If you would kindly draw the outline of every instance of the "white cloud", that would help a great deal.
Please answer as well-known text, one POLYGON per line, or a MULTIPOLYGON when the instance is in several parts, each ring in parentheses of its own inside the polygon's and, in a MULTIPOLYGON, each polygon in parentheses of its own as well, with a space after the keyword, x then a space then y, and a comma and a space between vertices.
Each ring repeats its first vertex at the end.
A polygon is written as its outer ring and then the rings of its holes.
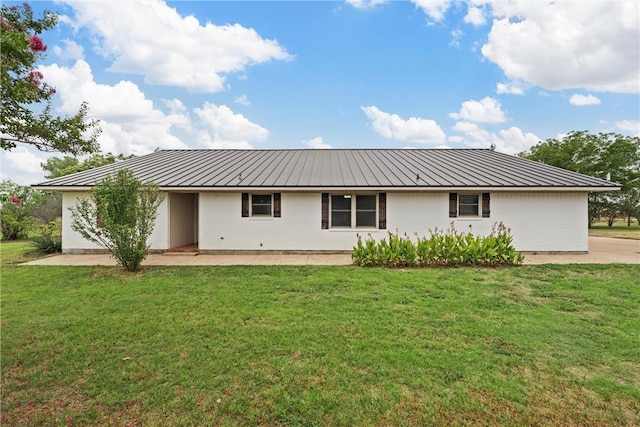
POLYGON ((634 120, 623 120, 615 122, 616 128, 630 133, 636 136, 640 136, 640 121, 634 120))
POLYGON ((251 101, 248 98, 246 94, 243 94, 243 95, 236 97, 234 101, 236 103, 244 106, 248 106, 251 105, 251 101))
POLYGON ((475 6, 476 5, 469 4, 467 14, 464 18, 464 22, 476 26, 481 26, 486 23, 485 12, 483 8, 475 6))
POLYGON ((430 20, 436 23, 439 23, 443 21, 447 11, 452 4, 452 0, 411 0, 417 7, 421 8, 430 20))
POLYGON ((455 29, 451 31, 451 40, 448 46, 452 46, 458 48, 460 47, 460 40, 464 34, 465 33, 461 30, 459 29, 455 29))
POLYGON ((264 39, 253 29, 236 24, 216 25, 209 23, 203 25, 193 16, 183 17, 173 8, 161 1, 94 2, 68 1, 75 8, 74 27, 88 27, 95 35, 96 51, 109 60, 113 60, 110 71, 145 75, 146 83, 177 86, 200 92, 216 92, 225 89, 225 76, 230 73, 243 73, 248 66, 275 60, 286 60, 292 58, 277 41, 264 39))
POLYGON ((387 2, 387 0, 346 0, 346 4, 347 3, 357 9, 369 9, 383 4, 387 2))
POLYGON ((506 121, 506 118, 500 104, 495 98, 486 97, 479 101, 473 100, 463 102, 462 106, 459 113, 450 113, 449 116, 457 120, 464 120, 473 122, 494 123, 498 123, 506 121))
POLYGON ((407 119, 403 119, 399 115, 387 113, 380 110, 375 106, 361 107, 366 116, 371 120, 373 129, 382 136, 399 141, 409 141, 428 144, 440 144, 444 142, 445 138, 445 134, 437 123, 433 120, 414 117, 407 119))
POLYGON ((453 136, 449 138, 449 142, 460 143, 473 148, 488 148, 494 143, 497 151, 509 154, 516 154, 520 152, 529 150, 530 147, 540 142, 540 138, 532 133, 525 133, 517 127, 512 127, 507 129, 501 130, 496 133, 491 133, 474 123, 461 121, 454 125, 453 130, 462 134, 459 136, 453 136))
POLYGON ((39 151, 33 147, 23 144, 19 144, 10 151, 4 150, 0 150, 0 180, 10 180, 20 185, 29 185, 44 181, 44 172, 40 165, 57 153, 48 153, 39 151))
POLYGON ((205 102, 202 108, 198 108, 194 109, 195 114, 213 133, 213 138, 208 138, 204 137, 200 133, 202 143, 212 148, 251 148, 251 142, 259 142, 265 140, 269 135, 268 130, 250 121, 241 114, 234 113, 230 108, 225 105, 217 105, 207 102, 205 102))
POLYGON ((589 95, 573 94, 569 100, 570 104, 576 106, 580 106, 597 105, 601 104, 601 100, 598 98, 590 94, 589 95))
POLYGON ((172 133, 172 127, 189 128, 189 119, 182 109, 181 102, 177 100, 169 101, 169 108, 175 108, 168 115, 155 107, 153 101, 147 98, 133 82, 123 80, 113 85, 98 84, 94 80, 91 68, 84 60, 78 60, 72 68, 56 65, 42 66, 38 69, 44 74, 47 81, 57 88, 61 103, 59 110, 66 114, 74 114, 83 101, 87 101, 89 106, 89 117, 98 118, 103 131, 98 140, 102 151, 107 152, 142 155, 152 151, 156 148, 186 148, 185 144, 172 133))
POLYGON ((53 47, 53 53, 60 58, 64 60, 73 60, 84 59, 84 50, 82 46, 74 41, 66 39, 62 40, 64 45, 65 46, 61 47, 57 45, 53 47))
POLYGON ((640 3, 631 1, 606 1, 600 0, 581 2, 559 0, 552 2, 515 2, 497 1, 493 3, 493 24, 486 43, 482 48, 483 55, 498 65, 508 78, 524 81, 548 90, 583 88, 596 91, 603 91, 636 93, 640 91, 640 19, 640 3))
POLYGON ((520 95, 524 95, 524 90, 521 83, 517 82, 508 82, 504 83, 497 83, 496 88, 496 94, 507 94, 520 95))
POLYGON ((306 146, 308 147, 306 148, 313 149, 329 149, 334 148, 329 144, 324 143, 323 138, 321 137, 317 137, 310 140, 304 141, 301 143, 306 146))

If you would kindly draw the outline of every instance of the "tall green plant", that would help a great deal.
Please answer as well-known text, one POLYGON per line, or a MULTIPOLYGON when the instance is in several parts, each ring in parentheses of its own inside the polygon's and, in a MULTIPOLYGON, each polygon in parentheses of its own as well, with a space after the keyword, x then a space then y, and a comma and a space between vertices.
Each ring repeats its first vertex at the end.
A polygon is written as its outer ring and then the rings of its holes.
POLYGON ((90 199, 79 200, 76 206, 70 208, 73 220, 71 226, 73 230, 79 233, 86 239, 108 250, 127 271, 138 271, 142 261, 146 258, 148 247, 147 241, 153 230, 157 214, 157 209, 163 198, 156 185, 148 183, 143 183, 135 177, 129 169, 121 169, 115 177, 109 175, 95 185, 91 192, 90 199))
POLYGON ((452 222, 448 230, 429 229, 429 236, 421 237, 417 235, 414 243, 406 234, 402 236, 397 233, 388 232, 388 236, 378 241, 373 238, 370 233, 364 241, 358 234, 358 240, 352 254, 353 264, 361 266, 401 267, 466 266, 476 265, 481 266, 516 265, 522 264, 524 257, 513 246, 513 239, 508 228, 501 222, 493 225, 491 234, 485 236, 472 234, 471 229, 467 232, 458 232, 452 222))

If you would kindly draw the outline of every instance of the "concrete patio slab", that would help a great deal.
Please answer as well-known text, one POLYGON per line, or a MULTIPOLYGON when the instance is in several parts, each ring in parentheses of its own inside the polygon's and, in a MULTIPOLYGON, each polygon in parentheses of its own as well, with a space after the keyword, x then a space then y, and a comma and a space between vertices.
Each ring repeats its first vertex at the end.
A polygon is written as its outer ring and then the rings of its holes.
MULTIPOLYGON (((166 256, 159 254, 150 254, 143 263, 144 266, 171 265, 199 266, 216 265, 351 265, 351 254, 266 254, 200 255, 194 256, 190 254, 166 256)), ((525 254, 525 265, 589 263, 602 264, 614 263, 633 264, 640 264, 640 240, 632 240, 598 237, 589 237, 589 253, 563 253, 551 254, 547 253, 525 254)), ((108 266, 116 264, 115 260, 106 254, 63 254, 43 258, 25 263, 20 265, 67 265, 71 266, 104 265, 108 266)))

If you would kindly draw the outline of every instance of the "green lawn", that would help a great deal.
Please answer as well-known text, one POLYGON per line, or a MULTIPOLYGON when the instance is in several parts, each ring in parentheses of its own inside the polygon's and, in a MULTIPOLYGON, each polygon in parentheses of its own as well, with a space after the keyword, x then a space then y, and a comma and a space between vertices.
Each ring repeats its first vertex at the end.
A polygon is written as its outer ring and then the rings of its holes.
POLYGON ((627 226, 627 221, 617 220, 610 228, 606 222, 600 222, 593 224, 589 231, 589 236, 621 238, 640 240, 640 227, 637 221, 632 221, 631 226, 627 226))
POLYGON ((27 267, 4 265, 2 269, 2 425, 269 425, 421 425, 640 425, 640 266, 547 266, 494 269, 379 270, 345 267, 149 267, 136 276, 111 267, 27 267))

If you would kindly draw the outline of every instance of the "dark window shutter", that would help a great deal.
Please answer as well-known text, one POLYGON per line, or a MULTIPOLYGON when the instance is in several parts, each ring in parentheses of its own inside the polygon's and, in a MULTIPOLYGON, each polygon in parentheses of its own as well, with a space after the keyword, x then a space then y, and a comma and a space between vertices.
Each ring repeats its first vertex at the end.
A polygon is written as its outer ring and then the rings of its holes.
POLYGON ((274 193, 273 196, 273 216, 276 217, 281 217, 281 193, 274 193))
POLYGON ((322 223, 322 229, 328 229, 329 227, 329 194, 327 193, 322 193, 322 207, 321 211, 322 223))
POLYGON ((489 218, 490 216, 490 193, 482 193, 482 217, 485 218, 489 218))
POLYGON ((379 193, 378 198, 379 204, 379 208, 378 217, 379 221, 378 228, 381 229, 385 229, 387 228, 386 219, 386 193, 379 193))
POLYGON ((242 217, 249 217, 249 193, 242 193, 242 217))
POLYGON ((449 218, 453 218, 457 217, 457 206, 458 202, 457 193, 450 193, 449 196, 449 218))

